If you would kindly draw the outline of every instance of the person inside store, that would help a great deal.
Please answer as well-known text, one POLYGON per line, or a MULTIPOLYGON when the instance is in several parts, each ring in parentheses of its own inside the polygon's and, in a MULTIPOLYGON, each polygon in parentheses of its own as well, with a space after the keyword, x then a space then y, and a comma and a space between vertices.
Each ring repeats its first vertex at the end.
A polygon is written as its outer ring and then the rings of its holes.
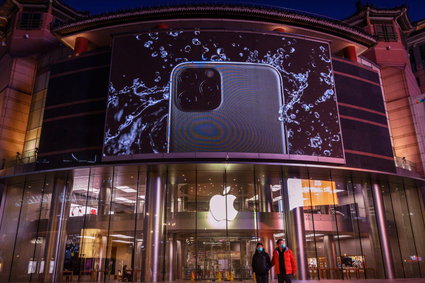
POLYGON ((252 261, 252 270, 255 274, 257 283, 268 283, 268 273, 271 267, 271 262, 269 254, 264 250, 263 244, 259 242, 256 246, 256 250, 253 256, 252 261))
POLYGON ((275 271, 278 277, 278 283, 291 283, 293 277, 296 273, 296 262, 292 251, 287 247, 283 239, 279 239, 276 241, 277 247, 273 252, 273 256, 271 262, 271 267, 275 266, 275 271))
POLYGON ((124 265, 123 268, 122 277, 122 281, 126 282, 130 282, 133 281, 132 278, 131 272, 127 269, 127 265, 124 265))

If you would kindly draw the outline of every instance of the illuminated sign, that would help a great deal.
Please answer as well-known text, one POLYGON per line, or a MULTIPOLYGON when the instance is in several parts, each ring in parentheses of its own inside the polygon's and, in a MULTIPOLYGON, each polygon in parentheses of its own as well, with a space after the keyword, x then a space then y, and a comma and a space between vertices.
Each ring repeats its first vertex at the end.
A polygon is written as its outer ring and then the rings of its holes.
POLYGON ((118 36, 114 37, 103 151, 103 160, 157 158, 171 156, 176 153, 209 153, 213 156, 223 153, 231 153, 259 158, 302 159, 343 163, 344 157, 330 52, 328 43, 281 33, 264 33, 241 31, 203 30, 156 32, 118 36))
POLYGON ((224 220, 231 221, 235 219, 238 213, 238 212, 234 207, 234 202, 237 198, 233 195, 229 195, 230 187, 226 187, 223 191, 223 195, 215 195, 211 197, 209 204, 210 205, 209 212, 214 219, 219 222, 224 220))

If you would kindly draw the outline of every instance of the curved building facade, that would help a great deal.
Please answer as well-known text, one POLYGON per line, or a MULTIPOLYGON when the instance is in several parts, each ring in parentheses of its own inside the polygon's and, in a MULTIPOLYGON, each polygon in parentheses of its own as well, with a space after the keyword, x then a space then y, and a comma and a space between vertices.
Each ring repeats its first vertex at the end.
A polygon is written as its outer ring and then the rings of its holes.
MULTIPOLYGON (((0 64, 5 71, 0 76, 2 116, 0 134, 2 160, 0 188, 0 282, 145 282, 195 280, 252 280, 251 260, 258 241, 271 253, 277 239, 283 239, 296 255, 298 279, 361 279, 425 277, 425 198, 422 160, 421 125, 416 115, 425 109, 410 108, 396 99, 399 92, 393 79, 397 74, 407 80, 397 81, 414 101, 418 88, 409 69, 402 74, 394 72, 396 63, 386 61, 385 69, 378 56, 381 39, 360 21, 369 15, 362 10, 344 22, 291 11, 241 6, 190 6, 136 10, 91 17, 73 10, 59 1, 31 4, 7 1, 2 7, 3 18, 0 64), (410 119, 399 115, 405 110, 410 119)), ((405 25, 399 23, 393 45, 407 35, 405 25)), ((394 25, 407 19, 391 9, 394 25)), ((381 15, 388 21, 388 10, 373 10, 375 19, 381 15)), ((406 49, 401 53, 410 65, 406 49)))

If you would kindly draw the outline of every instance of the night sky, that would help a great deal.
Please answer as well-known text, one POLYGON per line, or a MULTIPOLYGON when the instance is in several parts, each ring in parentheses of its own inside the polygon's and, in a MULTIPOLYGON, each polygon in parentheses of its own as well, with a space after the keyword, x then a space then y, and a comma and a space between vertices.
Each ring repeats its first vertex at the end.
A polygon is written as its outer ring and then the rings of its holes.
MULTIPOLYGON (((63 0, 63 2, 76 9, 84 11, 89 11, 92 15, 102 13, 143 7, 162 6, 166 6, 182 4, 195 4, 220 3, 249 4, 262 5, 272 7, 281 7, 304 11, 315 14, 336 19, 343 19, 355 13, 357 0, 326 0, 322 1, 316 0, 231 0, 212 1, 204 0, 199 1, 193 0, 192 1, 186 0, 119 0, 63 0)), ((368 3, 373 5, 378 8, 391 8, 403 5, 406 5, 409 9, 408 13, 411 20, 414 21, 425 19, 425 0, 369 0, 360 2, 364 3, 368 3)))

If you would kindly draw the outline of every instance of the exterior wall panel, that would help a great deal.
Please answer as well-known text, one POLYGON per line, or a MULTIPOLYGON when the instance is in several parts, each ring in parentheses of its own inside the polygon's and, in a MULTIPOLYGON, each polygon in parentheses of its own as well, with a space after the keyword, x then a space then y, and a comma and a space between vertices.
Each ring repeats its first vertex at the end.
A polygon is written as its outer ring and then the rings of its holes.
POLYGON ((341 58, 333 61, 335 72, 335 81, 339 105, 339 113, 341 117, 341 121, 347 165, 351 167, 395 172, 395 165, 393 159, 393 154, 390 136, 381 89, 379 86, 379 76, 377 72, 371 70, 367 70, 360 65, 356 66, 351 61, 344 62, 341 58))
MULTIPOLYGON (((11 37, 15 52, 44 52, 43 54, 27 53, 16 59, 7 54, 0 59, 0 282, 117 282, 252 281, 251 260, 259 241, 270 255, 277 239, 282 239, 293 250, 299 266, 296 279, 328 280, 403 278, 425 278, 425 180, 418 177, 423 171, 420 165, 424 104, 414 104, 418 90, 407 63, 408 59, 402 41, 376 43, 372 36, 342 23, 296 13, 244 7, 214 7, 204 9, 182 7, 177 11, 166 7, 168 31, 162 23, 164 15, 154 9, 95 17, 81 23, 77 20, 54 30, 55 40, 48 24, 24 39, 26 31, 20 30, 11 37), (166 153, 136 154, 130 158, 101 159, 106 127, 105 118, 108 104, 121 104, 122 108, 110 115, 121 126, 138 115, 140 104, 152 105, 161 100, 161 108, 144 108, 161 118, 162 131, 167 128, 168 102, 174 90, 168 84, 179 81, 169 74, 182 62, 200 59, 219 65, 224 62, 266 65, 272 60, 280 75, 286 103, 299 103, 292 109, 295 117, 304 110, 313 120, 292 120, 301 124, 297 134, 307 136, 297 143, 322 149, 324 141, 321 131, 315 140, 307 137, 308 126, 332 120, 342 130, 324 129, 338 132, 338 142, 343 143, 340 162, 319 160, 320 150, 304 158, 254 154, 239 158, 235 152, 218 157, 206 151, 172 159, 166 153), (58 39, 72 47, 77 36, 87 36, 90 51, 73 56, 71 48, 49 45, 58 39), (371 57, 382 69, 359 57, 360 64, 337 56, 347 44, 350 50, 371 57), (275 55, 271 43, 241 46, 247 42, 230 41, 229 32, 252 43, 267 35, 277 42, 275 55), (110 47, 115 32, 124 38, 118 49, 110 47), (324 102, 333 104, 332 111, 311 109, 324 102), (277 24, 289 23, 288 30, 276 29, 277 24), (411 171, 410 160, 418 164, 417 173, 411 171), (308 64, 294 68, 298 63, 296 55, 308 64), (225 46, 224 50, 215 45, 221 40, 225 46), (222 38, 217 43, 209 33, 222 38), (140 81, 153 83, 149 89, 140 81), (26 161, 16 153, 31 157, 26 161), (291 101, 297 94, 301 102, 291 101), (114 71, 117 84, 110 78, 114 71), (32 41, 31 35, 43 36, 32 41), (310 20, 321 24, 313 27, 310 20), (303 40, 315 48, 301 44, 303 40), (146 81, 141 79, 146 70, 146 81)), ((51 21, 51 13, 72 14, 72 9, 54 0, 42 19, 51 21)), ((134 146, 142 148, 140 140, 124 137, 120 142, 135 140, 134 146)), ((251 88, 264 89, 264 78, 251 88)), ((237 112, 242 99, 233 104, 232 111, 237 112)), ((375 27, 371 24, 364 29, 373 34, 375 27)), ((231 82, 239 89, 249 84, 231 82)), ((131 126, 142 127, 146 115, 143 119, 131 126)), ((407 17, 404 9, 397 19, 407 17)), ((269 279, 276 280, 273 268, 269 279)), ((397 29, 395 39, 404 34, 397 29)), ((259 99, 258 106, 267 105, 259 99)))

